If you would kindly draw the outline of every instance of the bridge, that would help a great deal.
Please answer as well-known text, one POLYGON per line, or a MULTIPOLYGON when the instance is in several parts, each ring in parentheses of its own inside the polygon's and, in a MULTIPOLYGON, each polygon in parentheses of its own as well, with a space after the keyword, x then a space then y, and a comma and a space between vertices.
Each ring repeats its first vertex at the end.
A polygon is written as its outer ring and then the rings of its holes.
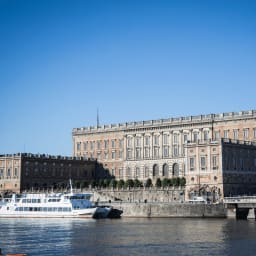
POLYGON ((235 217, 239 219, 255 219, 256 200, 256 196, 235 196, 233 197, 225 197, 223 201, 227 209, 227 216, 230 217, 235 217))

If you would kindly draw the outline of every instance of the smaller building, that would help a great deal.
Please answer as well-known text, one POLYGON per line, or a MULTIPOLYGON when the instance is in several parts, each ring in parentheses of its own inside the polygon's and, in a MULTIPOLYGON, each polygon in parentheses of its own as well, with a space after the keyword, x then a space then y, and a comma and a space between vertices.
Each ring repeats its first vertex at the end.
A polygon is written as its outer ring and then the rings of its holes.
POLYGON ((73 157, 55 156, 43 154, 19 153, 17 154, 12 154, 0 155, 0 193, 11 192, 19 193, 25 190, 57 189, 64 188, 71 178, 74 183, 78 186, 82 186, 85 184, 89 184, 96 175, 97 161, 92 159, 86 159, 82 157, 73 157))

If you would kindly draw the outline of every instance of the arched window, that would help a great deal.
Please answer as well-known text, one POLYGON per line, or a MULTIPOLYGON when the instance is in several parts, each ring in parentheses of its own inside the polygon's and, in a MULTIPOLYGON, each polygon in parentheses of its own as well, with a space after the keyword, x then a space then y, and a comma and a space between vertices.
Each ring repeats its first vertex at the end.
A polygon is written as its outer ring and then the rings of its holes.
POLYGON ((159 176, 159 168, 157 164, 156 163, 153 167, 153 177, 159 176))
POLYGON ((163 167, 163 175, 164 177, 168 177, 169 175, 169 169, 168 164, 164 164, 163 167))
POLYGON ((178 177, 179 175, 179 167, 178 163, 174 163, 173 166, 173 175, 174 177, 178 177))

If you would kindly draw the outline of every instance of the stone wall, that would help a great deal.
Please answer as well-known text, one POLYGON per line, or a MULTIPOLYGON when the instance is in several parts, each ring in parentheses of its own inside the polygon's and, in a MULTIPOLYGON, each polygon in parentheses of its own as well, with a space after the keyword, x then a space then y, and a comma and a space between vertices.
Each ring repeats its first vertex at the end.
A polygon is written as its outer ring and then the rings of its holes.
POLYGON ((153 188, 151 189, 144 189, 110 190, 101 190, 93 191, 94 195, 93 201, 105 202, 109 202, 109 200, 112 202, 116 201, 129 202, 161 202, 165 203, 172 202, 184 202, 185 200, 185 195, 184 188, 160 189, 153 188))
POLYGON ((111 203, 112 206, 123 211, 122 217, 207 217, 226 218, 226 210, 223 204, 210 204, 212 205, 204 204, 200 204, 178 203, 129 203, 118 202, 114 203, 111 203))

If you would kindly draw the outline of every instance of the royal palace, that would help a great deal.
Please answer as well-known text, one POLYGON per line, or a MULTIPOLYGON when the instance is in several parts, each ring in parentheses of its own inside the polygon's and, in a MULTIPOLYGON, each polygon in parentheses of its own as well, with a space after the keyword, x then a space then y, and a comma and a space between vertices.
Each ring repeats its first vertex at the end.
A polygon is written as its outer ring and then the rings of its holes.
POLYGON ((256 193, 256 110, 232 112, 225 113, 182 117, 136 122, 132 122, 91 127, 73 128, 73 155, 76 157, 95 158, 98 162, 102 163, 104 168, 109 170, 112 175, 119 179, 138 179, 145 182, 150 177, 154 182, 158 178, 186 177, 186 198, 193 194, 203 191, 221 199, 225 196, 231 195, 256 193))

